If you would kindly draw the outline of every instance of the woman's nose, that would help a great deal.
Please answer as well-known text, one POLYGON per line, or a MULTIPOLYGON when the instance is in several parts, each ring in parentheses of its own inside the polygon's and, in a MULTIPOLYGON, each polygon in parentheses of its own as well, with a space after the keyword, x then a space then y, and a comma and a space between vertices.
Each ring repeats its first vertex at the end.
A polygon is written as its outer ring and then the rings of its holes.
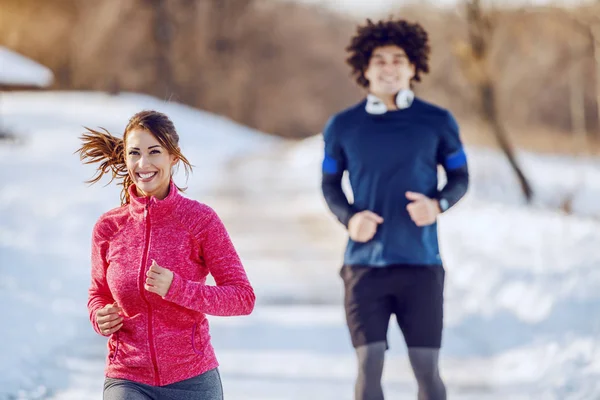
POLYGON ((141 156, 138 163, 140 167, 143 167, 149 165, 149 161, 147 157, 145 156, 141 156))

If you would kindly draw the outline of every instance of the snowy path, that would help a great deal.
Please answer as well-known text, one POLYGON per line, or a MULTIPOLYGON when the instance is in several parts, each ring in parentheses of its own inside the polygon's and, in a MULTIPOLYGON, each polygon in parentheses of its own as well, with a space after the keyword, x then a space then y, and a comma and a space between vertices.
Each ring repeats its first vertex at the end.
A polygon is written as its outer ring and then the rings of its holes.
MULTIPOLYGON (((343 320, 341 283, 338 274, 345 234, 325 209, 318 190, 319 144, 314 140, 291 147, 218 118, 188 108, 131 95, 114 97, 92 94, 13 94, 3 96, 3 122, 27 137, 23 145, 0 148, 0 273, 0 322, 0 399, 100 399, 106 341, 93 333, 86 318, 85 301, 89 269, 89 234, 95 218, 119 197, 116 188, 88 187, 80 183, 92 174, 73 155, 81 125, 105 125, 116 132, 132 112, 142 107, 165 109, 181 128, 186 154, 198 167, 188 183, 188 195, 213 206, 225 221, 260 299, 253 315, 242 318, 212 318, 212 331, 228 400, 351 399, 355 363, 343 320), (262 155, 242 159, 237 156, 249 153, 249 145, 262 155)), ((598 220, 562 215, 557 212, 523 207, 517 200, 506 172, 488 152, 472 152, 475 186, 463 204, 440 219, 442 249, 446 265, 446 329, 441 364, 452 400, 540 399, 545 400, 594 400, 600 398, 600 251, 600 226, 598 220), (502 199, 504 204, 489 202, 490 198, 502 199)), ((581 175, 578 205, 582 211, 592 210, 596 199, 598 162, 576 163, 562 158, 556 171, 548 172, 555 163, 530 156, 536 182, 546 188, 550 205, 573 176, 581 175)), ((399 331, 393 323, 389 336, 392 348, 386 364, 385 387, 390 398, 414 398, 415 390, 399 331)))
MULTIPOLYGON (((341 309, 337 306, 314 306, 262 306, 250 317, 238 319, 212 319, 212 337, 220 360, 226 398, 230 400, 269 400, 330 399, 351 400, 355 363, 352 351, 348 343, 341 309)), ((92 399, 101 397, 104 348, 104 343, 90 336, 62 360, 63 367, 69 374, 68 389, 56 392, 52 399, 59 400, 92 399)), ((466 371, 480 371, 485 362, 477 358, 446 358, 443 363, 445 377, 449 380, 449 392, 452 398, 461 400, 522 399, 532 398, 522 392, 524 388, 517 385, 509 385, 499 388, 489 388, 487 381, 467 376, 466 371)), ((386 393, 392 398, 414 398, 415 390, 400 336, 395 329, 390 338, 392 349, 388 354, 384 383, 386 393)))

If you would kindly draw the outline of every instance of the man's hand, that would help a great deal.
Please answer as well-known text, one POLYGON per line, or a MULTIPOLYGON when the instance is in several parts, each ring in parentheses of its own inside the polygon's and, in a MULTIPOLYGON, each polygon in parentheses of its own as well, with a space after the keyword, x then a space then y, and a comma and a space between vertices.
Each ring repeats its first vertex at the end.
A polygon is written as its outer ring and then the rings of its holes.
POLYGON ((382 217, 370 211, 366 210, 357 213, 348 221, 348 228, 349 236, 353 241, 363 243, 372 239, 376 233, 378 225, 384 222, 382 217))
POLYGON ((165 268, 161 267, 157 264, 155 260, 153 260, 152 264, 146 275, 147 275, 146 281, 144 286, 147 291, 155 293, 162 297, 166 296, 173 280, 173 272, 165 268))
POLYGON ((410 192, 406 192, 406 198, 412 202, 407 205, 407 210, 411 218, 417 226, 421 227, 433 224, 436 221, 437 217, 441 212, 438 201, 435 199, 431 199, 423 194, 409 191, 410 192))

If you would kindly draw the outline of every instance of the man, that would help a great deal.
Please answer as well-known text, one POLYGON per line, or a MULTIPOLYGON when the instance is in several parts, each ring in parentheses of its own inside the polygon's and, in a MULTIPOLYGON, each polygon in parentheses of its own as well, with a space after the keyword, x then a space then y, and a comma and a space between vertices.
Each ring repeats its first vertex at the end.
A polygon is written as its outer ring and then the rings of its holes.
POLYGON ((402 20, 379 21, 375 23, 367 19, 366 25, 360 26, 347 49, 351 55, 347 60, 359 85, 369 90, 365 100, 331 117, 324 131, 325 155, 323 163, 322 191, 329 208, 348 229, 349 239, 340 273, 344 281, 346 318, 352 342, 357 354, 359 367, 355 390, 355 400, 379 400, 384 398, 381 383, 390 317, 394 313, 407 344, 409 357, 418 385, 418 400, 446 400, 446 391, 438 370, 438 361, 442 338, 444 271, 439 253, 436 221, 439 214, 449 209, 463 197, 468 187, 468 172, 466 159, 455 120, 448 111, 417 98, 411 90, 413 82, 420 82, 421 74, 429 72, 428 60, 430 51, 427 32, 419 25, 402 20), (354 200, 350 205, 341 184, 344 171, 348 171, 354 200), (448 181, 442 190, 438 190, 438 165, 443 165, 448 181))

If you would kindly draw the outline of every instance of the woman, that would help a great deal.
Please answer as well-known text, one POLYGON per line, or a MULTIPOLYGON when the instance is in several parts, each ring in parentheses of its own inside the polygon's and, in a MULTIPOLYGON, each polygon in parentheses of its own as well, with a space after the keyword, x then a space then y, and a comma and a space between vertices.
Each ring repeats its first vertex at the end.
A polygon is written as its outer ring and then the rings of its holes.
POLYGON ((93 228, 91 285, 89 291, 88 309, 93 327, 99 334, 109 337, 104 399, 222 399, 223 395, 216 357, 210 339, 207 315, 229 316, 250 314, 254 307, 255 295, 222 221, 210 207, 182 196, 172 179, 173 168, 180 163, 185 164, 186 176, 192 167, 178 147, 179 137, 170 119, 164 114, 154 111, 144 111, 132 116, 121 139, 90 129, 81 138, 84 144, 78 151, 83 163, 100 163, 96 176, 90 182, 95 183, 111 170, 113 179, 122 180, 121 206, 102 215, 93 228), (217 286, 207 286, 204 281, 210 272, 217 286))

